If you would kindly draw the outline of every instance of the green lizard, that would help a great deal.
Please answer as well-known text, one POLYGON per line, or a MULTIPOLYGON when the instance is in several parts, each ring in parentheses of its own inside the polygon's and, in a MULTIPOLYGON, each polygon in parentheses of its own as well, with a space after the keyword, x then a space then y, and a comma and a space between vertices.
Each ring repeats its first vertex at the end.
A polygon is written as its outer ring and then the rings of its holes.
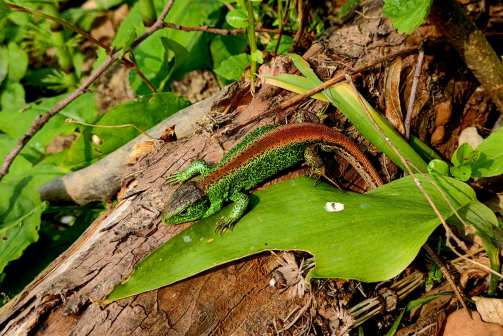
POLYGON ((189 167, 168 177, 168 182, 175 183, 184 182, 173 194, 167 205, 166 221, 170 224, 176 224, 195 220, 209 216, 218 212, 226 201, 234 202, 230 215, 221 217, 217 223, 217 229, 221 231, 230 227, 243 216, 248 206, 249 198, 245 191, 249 190, 283 170, 305 160, 309 164, 313 164, 312 144, 334 145, 353 158, 355 163, 361 166, 357 169, 360 174, 367 174, 366 180, 375 186, 383 184, 381 178, 368 159, 352 141, 338 131, 324 125, 311 123, 301 123, 282 126, 269 126, 261 127, 247 134, 240 143, 233 147, 216 166, 211 167, 205 162, 201 160, 194 161, 189 167), (194 181, 187 181, 199 174, 200 178, 194 181))

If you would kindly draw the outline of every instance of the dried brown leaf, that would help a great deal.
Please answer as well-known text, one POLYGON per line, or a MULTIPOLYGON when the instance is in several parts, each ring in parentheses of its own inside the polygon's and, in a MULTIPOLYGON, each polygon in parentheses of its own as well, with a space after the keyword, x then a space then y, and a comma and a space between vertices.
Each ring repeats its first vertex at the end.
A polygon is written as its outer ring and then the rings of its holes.
POLYGON ((503 299, 494 298, 478 297, 471 298, 475 301, 477 309, 483 321, 493 323, 499 324, 499 325, 503 326, 503 299))
POLYGON ((472 319, 469 314, 463 309, 451 313, 447 319, 446 325, 444 331, 443 336, 503 336, 503 327, 496 324, 488 323, 481 320, 480 315, 476 312, 472 312, 472 319))
POLYGON ((401 134, 405 134, 405 130, 403 120, 403 116, 401 108, 400 96, 399 92, 400 84, 400 80, 402 65, 402 57, 397 57, 391 64, 387 71, 385 83, 385 114, 388 119, 393 125, 401 134))

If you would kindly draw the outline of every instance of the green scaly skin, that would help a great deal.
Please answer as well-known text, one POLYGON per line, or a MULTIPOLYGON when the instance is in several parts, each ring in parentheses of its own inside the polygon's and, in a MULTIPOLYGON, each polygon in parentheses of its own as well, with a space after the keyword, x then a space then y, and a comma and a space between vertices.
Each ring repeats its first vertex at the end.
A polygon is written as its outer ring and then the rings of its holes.
POLYGON ((244 192, 251 189, 280 172, 301 162, 305 161, 316 169, 319 165, 313 154, 312 146, 315 141, 290 143, 286 142, 280 146, 267 147, 247 159, 244 164, 225 173, 219 170, 238 156, 250 146, 276 128, 276 126, 266 126, 257 129, 246 135, 241 142, 231 149, 216 166, 210 167, 206 162, 199 160, 195 161, 186 169, 174 174, 167 179, 169 183, 183 183, 173 194, 168 204, 165 221, 170 224, 176 224, 191 221, 210 216, 220 211, 225 202, 232 201, 234 205, 229 215, 220 217, 217 223, 217 230, 222 231, 229 228, 242 217, 248 207, 249 197, 244 192), (212 172, 217 178, 205 180, 212 172), (188 181, 198 174, 199 178, 195 181, 188 181))

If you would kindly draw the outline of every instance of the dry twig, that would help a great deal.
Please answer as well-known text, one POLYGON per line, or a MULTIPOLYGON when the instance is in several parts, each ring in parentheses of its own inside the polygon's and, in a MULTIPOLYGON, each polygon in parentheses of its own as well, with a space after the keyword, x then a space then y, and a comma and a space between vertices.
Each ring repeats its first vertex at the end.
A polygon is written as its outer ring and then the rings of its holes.
POLYGON ((405 128, 405 136, 408 140, 410 137, 410 126, 413 110, 417 87, 420 75, 424 57, 424 50, 420 49, 416 65, 410 94, 406 116, 404 124, 405 128))
MULTIPOLYGON (((229 29, 217 28, 206 26, 185 26, 170 22, 165 22, 164 25, 165 28, 180 30, 189 32, 192 31, 206 32, 208 33, 227 36, 228 35, 240 35, 246 33, 246 29, 229 29)), ((256 32, 263 32, 275 34, 279 34, 282 32, 277 29, 266 28, 260 27, 256 27, 256 32)))

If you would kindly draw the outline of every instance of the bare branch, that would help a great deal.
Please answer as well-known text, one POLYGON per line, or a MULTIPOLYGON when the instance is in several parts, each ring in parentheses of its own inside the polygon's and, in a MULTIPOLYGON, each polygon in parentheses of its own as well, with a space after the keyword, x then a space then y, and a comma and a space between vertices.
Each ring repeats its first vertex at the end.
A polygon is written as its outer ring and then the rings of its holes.
POLYGON ((409 99, 407 111, 404 124, 405 128, 405 136, 408 140, 410 137, 410 126, 413 110, 417 87, 420 75, 424 57, 424 50, 420 49, 416 65, 410 94, 409 99))
MULTIPOLYGON (((177 24, 170 22, 166 22, 163 24, 165 28, 186 31, 190 32, 191 31, 197 31, 210 33, 214 34, 227 36, 228 35, 239 35, 247 33, 245 29, 227 29, 217 28, 205 26, 186 26, 177 24)), ((280 30, 268 28, 256 27, 256 32, 264 32, 276 34, 280 34, 280 30)))

